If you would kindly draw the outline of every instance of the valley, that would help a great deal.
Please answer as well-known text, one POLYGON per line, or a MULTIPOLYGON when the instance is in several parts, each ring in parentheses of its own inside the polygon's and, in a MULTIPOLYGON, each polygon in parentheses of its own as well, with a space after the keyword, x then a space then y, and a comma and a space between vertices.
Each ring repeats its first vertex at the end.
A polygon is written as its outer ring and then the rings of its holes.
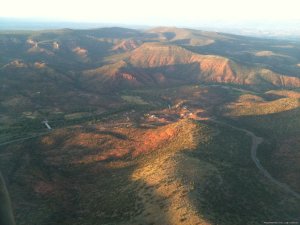
POLYGON ((16 223, 21 225, 66 224, 84 225, 95 224, 214 224, 234 225, 245 224, 253 225, 271 221, 299 221, 300 201, 299 165, 300 105, 300 58, 299 43, 294 41, 264 39, 187 29, 161 27, 149 30, 137 30, 121 28, 105 28, 89 30, 13 31, 0 33, 0 101, 0 170, 3 174, 12 202, 16 223), (44 126, 45 119, 51 128, 44 126))

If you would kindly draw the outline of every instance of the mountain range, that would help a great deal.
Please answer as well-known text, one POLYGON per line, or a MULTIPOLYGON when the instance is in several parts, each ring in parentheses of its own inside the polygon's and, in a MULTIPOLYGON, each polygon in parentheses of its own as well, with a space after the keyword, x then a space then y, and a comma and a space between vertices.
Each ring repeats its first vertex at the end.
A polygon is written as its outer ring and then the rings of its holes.
POLYGON ((112 27, 92 29, 24 30, 0 31, 0 167, 3 177, 0 188, 10 195, 13 213, 4 204, 0 213, 14 214, 16 223, 25 225, 68 224, 88 225, 93 224, 195 224, 254 225, 272 221, 299 221, 300 197, 299 171, 300 103, 300 42, 293 40, 258 38, 215 32, 173 27, 159 27, 145 30, 112 27))

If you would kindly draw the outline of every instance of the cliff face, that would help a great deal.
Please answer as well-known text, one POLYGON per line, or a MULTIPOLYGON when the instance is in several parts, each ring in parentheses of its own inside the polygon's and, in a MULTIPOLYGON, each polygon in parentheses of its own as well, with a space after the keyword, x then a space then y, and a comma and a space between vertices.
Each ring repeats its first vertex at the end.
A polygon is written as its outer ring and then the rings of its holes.
POLYGON ((300 87, 300 78, 282 75, 266 69, 249 67, 233 61, 225 57, 210 55, 203 55, 197 54, 179 46, 156 43, 144 43, 139 47, 130 52, 130 54, 121 61, 98 68, 86 71, 83 74, 88 77, 93 77, 93 82, 102 82, 106 83, 106 87, 117 88, 122 88, 122 85, 129 86, 145 86, 162 85, 178 83, 203 82, 228 83, 243 85, 254 85, 264 87, 300 87))
POLYGON ((42 72, 47 74, 53 81, 52 77, 56 77, 54 81, 70 85, 70 77, 74 80, 74 74, 81 85, 87 88, 91 88, 95 91, 120 89, 133 87, 177 85, 196 82, 230 83, 240 85, 251 85, 260 88, 270 89, 278 87, 287 87, 291 88, 300 87, 300 80, 298 76, 299 67, 297 65, 300 60, 293 51, 289 52, 284 48, 281 53, 278 49, 268 49, 261 51, 259 41, 238 36, 193 30, 165 27, 161 27, 146 31, 139 31, 117 28, 78 31, 65 29, 56 31, 34 32, 22 35, 6 34, 0 35, 0 53, 5 56, 0 62, 0 71, 3 75, 0 79, 16 79, 15 74, 24 74, 24 86, 26 86, 26 77, 37 77, 30 84, 36 81, 38 84, 42 72))

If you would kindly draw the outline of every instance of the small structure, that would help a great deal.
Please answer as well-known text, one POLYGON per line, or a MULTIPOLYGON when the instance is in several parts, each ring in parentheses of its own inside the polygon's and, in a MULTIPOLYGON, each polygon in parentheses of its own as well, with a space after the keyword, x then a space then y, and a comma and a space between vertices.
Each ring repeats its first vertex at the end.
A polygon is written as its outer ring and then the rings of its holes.
POLYGON ((158 117, 155 115, 151 115, 150 118, 152 119, 156 119, 158 117))
POLYGON ((45 126, 49 129, 47 130, 51 130, 52 129, 48 122, 48 120, 45 120, 41 123, 45 124, 45 126))

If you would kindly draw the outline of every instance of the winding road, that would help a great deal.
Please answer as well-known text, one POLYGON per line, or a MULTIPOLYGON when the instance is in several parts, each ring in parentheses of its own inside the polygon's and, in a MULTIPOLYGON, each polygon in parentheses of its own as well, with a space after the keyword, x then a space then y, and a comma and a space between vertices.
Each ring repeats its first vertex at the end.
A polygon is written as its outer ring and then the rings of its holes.
POLYGON ((273 183, 280 187, 281 188, 295 197, 295 198, 300 199, 300 194, 291 189, 288 185, 277 180, 262 166, 258 158, 257 157, 257 151, 259 144, 261 144, 262 143, 264 139, 255 135, 254 133, 250 131, 243 128, 240 128, 224 122, 219 121, 214 119, 210 119, 210 121, 233 128, 233 129, 241 131, 245 133, 251 137, 252 138, 251 153, 251 158, 254 163, 261 173, 273 183))
MULTIPOLYGON (((209 119, 209 121, 226 126, 245 133, 249 136, 250 136, 252 140, 251 151, 251 158, 260 172, 274 184, 281 188, 283 190, 295 197, 295 198, 300 199, 300 194, 291 189, 288 185, 277 180, 262 166, 258 158, 257 157, 257 152, 258 146, 262 143, 264 139, 255 135, 254 133, 246 129, 237 127, 228 123, 220 121, 213 119, 209 119)), ((10 144, 17 142, 22 142, 26 140, 45 135, 46 134, 50 132, 48 131, 49 132, 44 132, 34 135, 27 137, 17 139, 9 141, 2 143, 0 143, 0 146, 2 146, 10 144)))

